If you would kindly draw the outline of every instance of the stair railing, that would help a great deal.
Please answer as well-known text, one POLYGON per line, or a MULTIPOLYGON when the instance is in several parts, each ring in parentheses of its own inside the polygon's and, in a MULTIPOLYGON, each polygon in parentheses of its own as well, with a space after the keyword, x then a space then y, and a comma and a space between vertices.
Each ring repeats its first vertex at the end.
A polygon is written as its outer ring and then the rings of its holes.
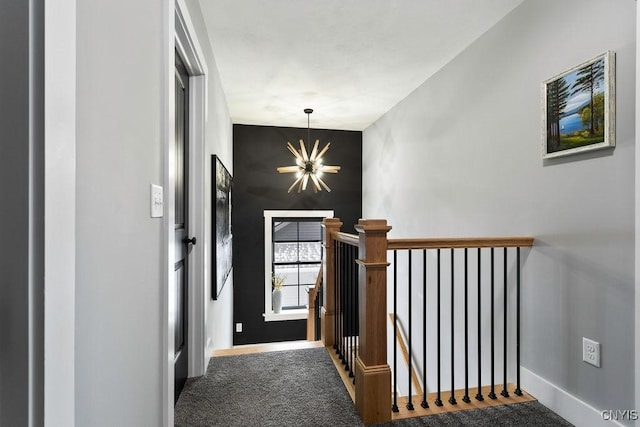
POLYGON ((516 385, 509 389, 516 395, 523 394, 520 385, 520 332, 521 248, 533 246, 533 237, 461 239, 387 239, 390 229, 385 220, 360 220, 355 227, 358 235, 341 233, 342 222, 338 218, 324 219, 323 294, 320 312, 321 338, 325 346, 335 350, 355 385, 355 404, 364 424, 390 421, 392 412, 398 411, 397 365, 393 370, 395 380, 391 383, 391 370, 387 358, 387 282, 388 258, 393 260, 393 282, 389 289, 394 293, 388 304, 394 306, 393 361, 397 363, 397 323, 401 318, 406 329, 408 376, 406 409, 414 411, 412 391, 417 388, 414 374, 417 349, 422 349, 422 400, 419 405, 428 409, 430 400, 437 407, 444 405, 442 391, 449 391, 448 405, 459 405, 455 395, 455 385, 460 382, 455 360, 457 354, 464 355, 464 391, 460 401, 471 405, 469 370, 471 356, 477 357, 476 401, 485 400, 482 386, 483 352, 489 350, 490 381, 487 398, 497 400, 495 376, 496 350, 502 349, 502 397, 508 397, 507 372, 509 330, 513 327, 508 322, 508 293, 515 292, 515 357, 516 385), (435 368, 427 363, 427 314, 429 310, 426 295, 435 293, 435 313, 428 315, 435 316, 435 368), (442 388, 443 360, 442 330, 450 332, 448 372, 450 376, 449 390, 442 388), (471 304, 477 307, 476 343, 477 349, 474 355, 469 345, 471 304), (472 252, 478 258, 474 265, 477 270, 475 301, 470 300, 469 260, 472 252), (496 337, 496 285, 502 284, 497 297, 502 296, 502 336, 496 337), (414 297, 422 292, 422 337, 415 336, 413 318, 420 315, 420 308, 414 297), (502 249, 503 280, 497 281, 495 254, 502 249), (398 292, 405 292, 408 312, 398 313, 398 292), (456 305, 456 295, 463 295, 464 316, 462 322, 453 314, 461 310, 456 305), (449 280, 447 291, 448 301, 442 300, 443 280, 447 276, 449 280), (483 341, 487 317, 490 325, 490 344, 483 341), (457 353, 455 344, 459 336, 464 336, 463 352, 457 353), (398 253, 408 260, 405 271, 398 261, 398 253), (422 268, 422 287, 413 284, 414 278, 419 276, 422 268), (507 248, 515 248, 515 255, 507 260, 507 248), (448 265, 443 266, 443 255, 449 252, 448 265), (435 377, 436 387, 427 379, 427 373, 435 377), (446 305, 449 318, 443 320, 442 311, 446 305), (490 277, 480 270, 489 267, 490 277), (482 259, 490 256, 490 264, 486 265, 482 259), (513 287, 507 278, 515 278, 513 287), (432 389, 436 391, 430 396, 426 393, 432 389), (496 343, 499 338, 503 341, 499 347, 496 343))
MULTIPOLYGON (((392 298, 394 310, 394 319, 406 319, 409 360, 408 369, 411 373, 415 353, 421 353, 422 391, 420 406, 427 409, 430 401, 437 407, 472 404, 471 389, 475 389, 474 401, 483 402, 486 397, 492 400, 510 397, 510 391, 517 396, 523 396, 520 381, 520 342, 521 248, 532 247, 532 237, 505 237, 501 238, 428 239, 389 239, 388 249, 393 260, 392 298), (515 373, 515 384, 510 385, 508 379, 509 365, 515 373), (404 310, 398 310, 398 299, 408 301, 404 310), (484 387, 483 372, 490 372, 488 386, 484 387), (471 358, 475 358, 476 372, 470 373, 471 358), (501 384, 497 383, 497 373, 502 378, 501 384), (449 360, 443 360, 443 354, 449 356, 449 360), (472 336, 475 349, 470 346, 472 336), (497 387, 501 387, 500 394, 496 394, 497 387), (443 401, 445 392, 450 396, 443 401), (416 317, 422 321, 416 325, 416 317), (429 398, 428 390, 434 390, 429 398), (412 348, 412 341, 418 344, 412 348), (428 332, 432 340, 427 339, 428 332)), ((403 409, 398 403, 397 340, 393 345, 394 383, 392 411, 397 412, 403 409)), ((412 383, 408 381, 403 404, 408 411, 414 411, 412 383)), ((394 331, 399 327, 394 321, 394 331)))

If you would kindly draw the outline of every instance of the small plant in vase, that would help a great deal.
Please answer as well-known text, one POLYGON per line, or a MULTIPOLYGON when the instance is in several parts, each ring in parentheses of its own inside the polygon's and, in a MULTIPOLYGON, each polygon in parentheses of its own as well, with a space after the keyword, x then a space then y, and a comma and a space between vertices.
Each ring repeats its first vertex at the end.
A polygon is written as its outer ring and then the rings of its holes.
POLYGON ((281 292, 285 282, 285 276, 280 274, 272 274, 272 289, 273 287, 272 296, 272 305, 274 313, 280 313, 282 305, 282 294, 281 292))

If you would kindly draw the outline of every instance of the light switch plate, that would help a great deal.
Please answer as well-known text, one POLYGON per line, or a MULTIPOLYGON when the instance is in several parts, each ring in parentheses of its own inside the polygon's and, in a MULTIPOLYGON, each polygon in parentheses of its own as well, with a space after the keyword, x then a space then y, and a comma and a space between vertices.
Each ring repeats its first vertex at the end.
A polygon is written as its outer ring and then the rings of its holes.
POLYGON ((151 184, 151 218, 159 218, 163 217, 163 209, 164 205, 163 200, 163 187, 157 185, 151 184))

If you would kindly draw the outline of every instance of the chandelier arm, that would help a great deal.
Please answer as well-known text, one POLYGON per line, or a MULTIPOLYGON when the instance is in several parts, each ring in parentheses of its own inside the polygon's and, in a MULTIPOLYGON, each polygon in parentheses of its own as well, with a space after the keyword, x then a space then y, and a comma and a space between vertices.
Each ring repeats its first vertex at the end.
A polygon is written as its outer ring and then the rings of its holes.
POLYGON ((316 161, 318 148, 319 140, 317 139, 314 144, 314 146, 310 157, 310 161, 314 162, 316 161))
POLYGON ((277 170, 280 173, 295 173, 299 171, 300 171, 300 167, 296 165, 294 166, 286 166, 278 167, 277 170))
POLYGON ((327 143, 326 145, 316 157, 316 160, 319 160, 322 156, 328 150, 331 143, 327 143))
POLYGON ((287 144, 287 147, 292 154, 298 159, 302 161, 303 160, 301 155, 296 149, 289 141, 287 144))
POLYGON ((332 173, 337 174, 341 167, 339 166, 323 165, 320 169, 321 172, 326 173, 332 173))
POLYGON ((290 193, 297 184, 301 181, 303 177, 301 176, 299 176, 289 188, 287 192, 290 193))
POLYGON ((323 178, 318 177, 318 179, 321 184, 326 190, 327 192, 331 192, 331 190, 328 186, 322 179, 323 178))
POLYGON ((309 160, 309 157, 303 140, 302 139, 299 141, 300 143, 301 150, 303 161, 306 161, 305 162, 309 160))
POLYGON ((322 191, 322 189, 318 180, 319 180, 319 177, 315 174, 311 174, 311 177, 314 185, 314 191, 317 192, 318 190, 321 191, 322 191), (316 189, 317 188, 317 191, 316 189))

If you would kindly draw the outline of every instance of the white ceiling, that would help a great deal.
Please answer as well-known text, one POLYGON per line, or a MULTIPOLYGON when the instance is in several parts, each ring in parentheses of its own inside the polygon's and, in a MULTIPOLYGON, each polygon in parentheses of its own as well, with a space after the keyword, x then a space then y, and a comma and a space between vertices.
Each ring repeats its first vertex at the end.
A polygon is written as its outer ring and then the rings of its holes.
POLYGON ((311 119, 311 128, 363 130, 400 101, 524 0, 199 0, 213 49, 233 123, 260 125, 307 127, 307 117, 302 110, 307 107, 315 109, 311 119))

